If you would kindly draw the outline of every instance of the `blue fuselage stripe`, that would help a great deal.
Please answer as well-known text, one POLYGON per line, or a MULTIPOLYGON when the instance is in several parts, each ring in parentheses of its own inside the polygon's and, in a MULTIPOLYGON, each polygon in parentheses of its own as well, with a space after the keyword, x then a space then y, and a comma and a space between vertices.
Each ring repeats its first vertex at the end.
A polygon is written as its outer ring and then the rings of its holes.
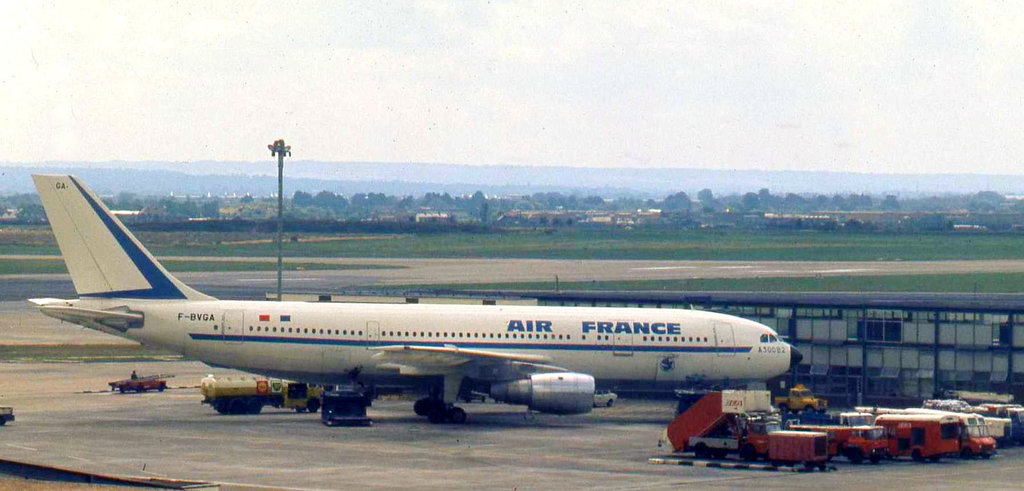
POLYGON ((753 347, 740 347, 641 345, 623 346, 556 343, 509 343, 473 341, 469 342, 459 341, 431 342, 385 339, 374 341, 359 339, 337 339, 234 335, 227 336, 212 334, 190 333, 191 339, 199 341, 217 341, 296 344, 347 347, 360 347, 394 345, 436 346, 455 345, 465 348, 523 350, 604 351, 621 351, 697 353, 749 353, 753 347))

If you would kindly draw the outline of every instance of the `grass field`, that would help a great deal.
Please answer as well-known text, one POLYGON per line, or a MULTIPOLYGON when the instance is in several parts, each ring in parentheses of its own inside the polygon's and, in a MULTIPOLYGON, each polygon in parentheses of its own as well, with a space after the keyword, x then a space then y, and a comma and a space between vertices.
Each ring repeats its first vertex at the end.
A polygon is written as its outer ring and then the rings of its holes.
MULTIPOLYGON (((944 293, 1024 293, 1024 273, 979 273, 973 274, 899 275, 831 277, 811 278, 771 277, 743 279, 700 279, 678 280, 562 282, 558 285, 560 290, 600 291, 605 290, 646 291, 740 291, 763 292, 921 292, 944 293)), ((526 283, 453 284, 449 285, 410 285, 398 287, 413 290, 447 289, 456 290, 555 290, 554 282, 534 282, 526 283)))
MULTIPOLYGON (((485 234, 456 233, 385 236, 360 240, 291 243, 285 244, 285 254, 290 257, 489 258, 703 260, 819 260, 823 261, 1024 259, 1024 234, 860 234, 805 232, 757 232, 738 230, 578 229, 561 229, 552 231, 527 230, 485 234)), ((158 256, 276 256, 274 244, 218 244, 218 234, 146 234, 141 240, 158 256)), ((59 253, 51 241, 40 237, 36 229, 31 240, 22 241, 6 234, 0 242, 0 254, 54 255, 59 253)))
POLYGON ((112 344, 110 345, 0 345, 0 362, 112 362, 181 360, 181 356, 167 351, 163 351, 138 345, 112 344))
MULTIPOLYGON (((211 261, 189 261, 165 260, 160 262, 171 272, 223 272, 246 271, 276 271, 277 267, 276 262, 249 262, 235 261, 231 262, 211 261)), ((23 260, 7 259, 0 259, 0 275, 25 274, 58 274, 67 272, 64 261, 60 259, 27 259, 23 260)), ((311 270, 385 269, 397 268, 400 266, 330 264, 297 262, 293 263, 285 262, 282 268, 287 271, 311 270)))

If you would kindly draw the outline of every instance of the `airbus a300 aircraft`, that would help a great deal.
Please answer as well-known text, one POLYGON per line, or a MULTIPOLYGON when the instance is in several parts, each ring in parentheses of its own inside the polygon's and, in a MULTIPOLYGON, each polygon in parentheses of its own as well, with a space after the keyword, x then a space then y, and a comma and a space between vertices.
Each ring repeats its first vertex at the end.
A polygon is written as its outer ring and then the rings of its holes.
POLYGON ((591 411, 596 379, 609 384, 637 384, 675 388, 693 379, 739 383, 765 380, 783 373, 802 356, 767 326, 738 317, 693 310, 572 307, 390 304, 347 304, 219 300, 192 289, 170 275, 89 189, 73 176, 40 175, 33 178, 79 299, 30 299, 45 315, 183 354, 215 366, 228 367, 259 374, 325 384, 351 384, 355 379, 371 384, 398 377, 430 377, 441 382, 432 395, 415 402, 414 411, 432 422, 464 422, 467 413, 453 405, 464 380, 487 385, 493 398, 548 413, 577 414, 591 411))

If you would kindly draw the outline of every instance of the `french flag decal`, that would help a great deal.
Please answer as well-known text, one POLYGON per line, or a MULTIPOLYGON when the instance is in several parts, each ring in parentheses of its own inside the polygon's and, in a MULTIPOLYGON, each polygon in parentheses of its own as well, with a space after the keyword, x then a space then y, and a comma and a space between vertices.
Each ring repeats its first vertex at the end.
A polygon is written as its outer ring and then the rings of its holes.
POLYGON ((269 322, 270 320, 270 316, 267 314, 260 314, 259 317, 259 321, 262 322, 269 322))
POLYGON ((280 318, 280 322, 290 322, 290 315, 281 315, 280 318))

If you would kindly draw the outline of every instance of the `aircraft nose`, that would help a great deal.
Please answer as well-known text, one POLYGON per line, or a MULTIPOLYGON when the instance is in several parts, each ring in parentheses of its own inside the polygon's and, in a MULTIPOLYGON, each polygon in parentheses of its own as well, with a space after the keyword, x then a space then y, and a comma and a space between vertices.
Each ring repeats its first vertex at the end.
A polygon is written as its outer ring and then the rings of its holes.
POLYGON ((793 368, 797 366, 803 358, 802 353, 797 349, 794 346, 790 345, 790 354, 791 352, 790 361, 790 367, 793 368))

